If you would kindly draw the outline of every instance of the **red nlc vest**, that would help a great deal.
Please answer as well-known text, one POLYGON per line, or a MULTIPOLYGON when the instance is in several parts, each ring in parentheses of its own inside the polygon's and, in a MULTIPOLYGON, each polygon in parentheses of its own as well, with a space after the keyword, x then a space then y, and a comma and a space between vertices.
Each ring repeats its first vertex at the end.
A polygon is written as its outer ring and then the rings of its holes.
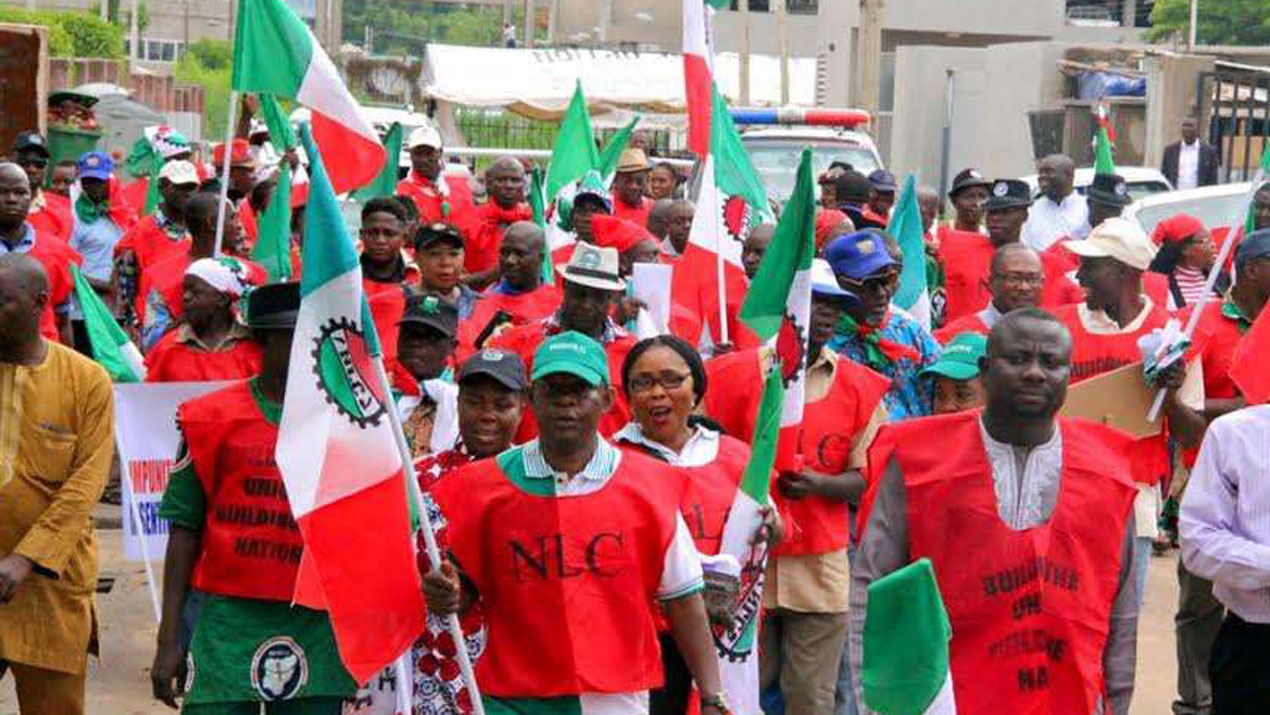
POLYGON ((513 448, 493 459, 473 463, 439 481, 430 492, 446 519, 451 551, 480 594, 489 627, 489 641, 475 673, 484 693, 492 696, 541 698, 588 693, 623 693, 659 687, 663 676, 652 607, 662 576, 665 551, 674 535, 683 477, 671 466, 648 457, 623 451, 617 471, 599 491, 579 496, 553 497, 554 479, 526 478, 522 448, 513 448))
POLYGON ((903 423, 883 430, 904 477, 910 558, 930 558, 952 624, 950 662, 957 706, 962 712, 1020 715, 1088 715, 1105 691, 1102 659, 1109 630, 1110 612, 1117 592, 1125 532, 1136 490, 1125 474, 1122 446, 1131 438, 1114 430, 1079 420, 1059 420, 1062 437, 1062 474, 1057 504, 1048 522, 1038 527, 1016 531, 1002 523, 976 411, 903 423))
POLYGON ((207 501, 207 514, 202 536, 202 550, 193 575, 193 587, 224 596, 288 602, 292 600, 302 548, 301 534, 293 518, 283 482, 274 458, 278 428, 267 422, 255 402, 248 381, 243 381, 183 404, 178 411, 178 421, 207 501))
MULTIPOLYGON (((848 359, 839 356, 832 387, 822 399, 805 404, 798 449, 807 470, 830 476, 846 471, 854 436, 865 427, 891 384, 888 379, 848 359)), ((732 434, 752 436, 761 397, 753 386, 761 384, 759 349, 725 355, 707 362, 709 385, 705 401, 706 411, 732 434)), ((847 546, 849 539, 847 503, 811 496, 800 499, 784 499, 774 487, 772 497, 782 516, 788 518, 786 539, 771 551, 776 556, 830 553, 847 546)))

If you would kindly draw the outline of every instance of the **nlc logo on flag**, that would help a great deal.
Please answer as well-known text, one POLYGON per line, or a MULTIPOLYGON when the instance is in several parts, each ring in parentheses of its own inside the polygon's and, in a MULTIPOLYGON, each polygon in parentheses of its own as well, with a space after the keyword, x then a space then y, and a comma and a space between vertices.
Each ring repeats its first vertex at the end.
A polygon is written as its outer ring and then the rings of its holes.
POLYGON ((363 332, 347 318, 338 318, 330 321, 322 328, 313 342, 313 369, 319 387, 338 412, 360 427, 377 426, 387 410, 387 399, 377 378, 375 365, 367 347, 363 332))

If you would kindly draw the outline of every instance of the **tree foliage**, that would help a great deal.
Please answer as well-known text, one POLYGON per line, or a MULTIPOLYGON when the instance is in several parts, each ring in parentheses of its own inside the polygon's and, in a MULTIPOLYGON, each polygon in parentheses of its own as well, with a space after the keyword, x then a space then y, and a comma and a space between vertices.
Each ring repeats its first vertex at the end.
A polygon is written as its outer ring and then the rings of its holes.
MULTIPOLYGON (((466 7, 414 2, 407 0, 346 0, 344 7, 344 36, 346 40, 358 44, 362 43, 368 24, 375 36, 374 52, 380 54, 420 54, 426 42, 480 46, 500 46, 502 42, 503 10, 497 6, 466 7)), ((512 18, 519 37, 523 31, 523 8, 514 11, 512 18)))
POLYGON ((174 67, 174 77, 178 82, 202 85, 204 92, 203 135, 213 137, 224 135, 226 126, 227 105, 230 93, 231 69, 231 51, 228 42, 212 39, 203 39, 189 45, 174 67))
MULTIPOLYGON (((1198 7, 1197 40, 1198 44, 1229 45, 1270 45, 1270 3, 1265 0, 1200 0, 1198 7)), ((1176 33, 1185 38, 1189 31, 1189 0, 1156 0, 1151 17, 1153 26, 1147 35, 1149 41, 1166 40, 1176 33)))
POLYGON ((49 29, 49 55, 56 57, 72 57, 118 59, 124 56, 124 36, 119 27, 101 20, 97 15, 81 12, 39 11, 31 12, 8 6, 0 6, 0 22, 45 26, 49 29))

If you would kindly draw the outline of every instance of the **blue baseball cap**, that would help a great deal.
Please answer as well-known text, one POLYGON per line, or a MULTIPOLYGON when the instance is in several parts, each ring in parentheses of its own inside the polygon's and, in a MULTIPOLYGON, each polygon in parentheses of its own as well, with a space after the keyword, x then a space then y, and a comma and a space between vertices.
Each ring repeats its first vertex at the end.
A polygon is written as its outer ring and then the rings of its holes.
POLYGON ((81 155, 77 162, 77 173, 79 178, 90 178, 105 181, 110 179, 114 170, 114 161, 107 153, 98 151, 92 151, 81 155))
POLYGON ((895 176, 890 172, 884 169, 878 169, 868 174, 868 180, 872 189, 881 192, 895 192, 897 189, 897 182, 895 176))
POLYGON ((836 275, 841 275, 854 280, 861 280, 881 270, 896 265, 887 248, 885 236, 876 229, 863 229, 834 239, 827 245, 824 252, 825 258, 836 275))
POLYGON ((1239 244, 1236 250, 1235 263, 1237 267, 1241 267, 1249 261, 1260 258, 1270 257, 1270 229, 1261 229, 1247 234, 1239 244))

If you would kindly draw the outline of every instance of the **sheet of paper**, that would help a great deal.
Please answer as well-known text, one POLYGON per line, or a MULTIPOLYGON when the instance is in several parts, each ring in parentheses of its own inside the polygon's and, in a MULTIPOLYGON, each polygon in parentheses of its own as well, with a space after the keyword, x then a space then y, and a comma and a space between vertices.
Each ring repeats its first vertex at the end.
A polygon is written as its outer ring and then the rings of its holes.
POLYGON ((671 305, 671 286, 674 266, 654 263, 638 263, 633 266, 632 285, 633 283, 633 296, 643 301, 648 307, 648 315, 659 334, 669 333, 669 321, 671 305))

